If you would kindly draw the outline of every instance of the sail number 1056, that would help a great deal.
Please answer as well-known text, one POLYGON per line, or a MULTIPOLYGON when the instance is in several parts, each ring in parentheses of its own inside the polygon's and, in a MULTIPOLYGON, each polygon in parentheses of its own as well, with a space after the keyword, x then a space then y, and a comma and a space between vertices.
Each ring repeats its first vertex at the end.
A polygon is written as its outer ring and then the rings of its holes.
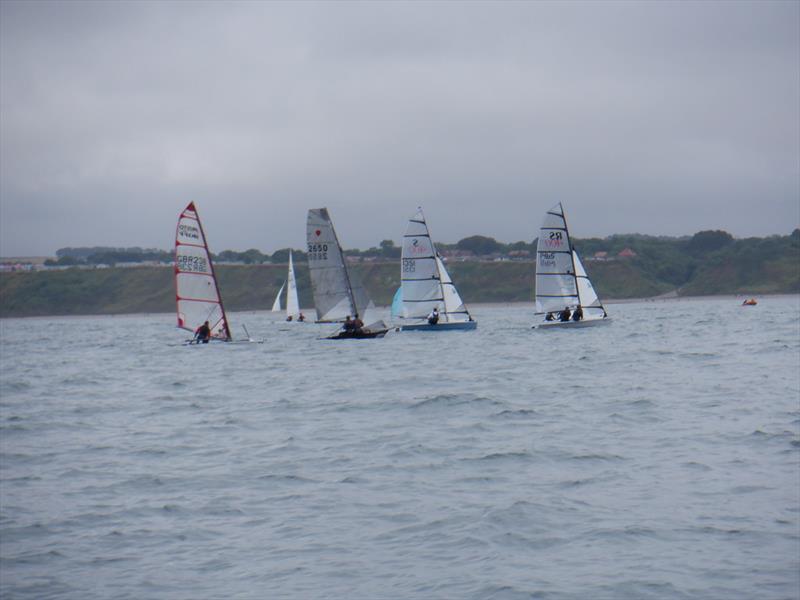
POLYGON ((308 243, 308 260, 327 260, 328 245, 323 243, 308 243))

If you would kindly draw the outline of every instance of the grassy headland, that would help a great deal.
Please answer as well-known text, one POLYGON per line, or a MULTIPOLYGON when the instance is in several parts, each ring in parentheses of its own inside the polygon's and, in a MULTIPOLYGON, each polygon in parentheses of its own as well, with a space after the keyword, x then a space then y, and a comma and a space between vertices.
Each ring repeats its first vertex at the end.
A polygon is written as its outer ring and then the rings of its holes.
MULTIPOLYGON (((796 230, 791 235, 736 240, 723 232, 701 232, 690 238, 660 238, 636 235, 574 241, 584 259, 584 265, 602 299, 614 299, 655 296, 674 291, 680 295, 800 293, 800 231, 796 230), (627 249, 633 255, 626 258, 618 255, 627 249)), ((0 317, 171 312, 175 308, 172 268, 142 266, 121 268, 70 268, 63 270, 0 273, 0 317)), ((451 259, 447 266, 466 303, 532 301, 535 266, 534 260, 495 261, 459 261, 451 259)), ((220 265, 216 267, 226 308, 230 310, 268 309, 286 276, 286 265, 281 263, 220 265)), ((376 304, 389 305, 399 284, 400 271, 397 259, 379 259, 372 262, 362 262, 351 267, 361 278, 376 304)), ((307 266, 298 251, 295 262, 301 306, 313 307, 307 266)))

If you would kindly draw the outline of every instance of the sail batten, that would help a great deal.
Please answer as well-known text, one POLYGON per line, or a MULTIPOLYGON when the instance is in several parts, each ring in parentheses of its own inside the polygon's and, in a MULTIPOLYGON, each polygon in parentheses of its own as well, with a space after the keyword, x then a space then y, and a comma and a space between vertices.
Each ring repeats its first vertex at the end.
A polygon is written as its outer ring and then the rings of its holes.
POLYGON ((194 203, 190 202, 180 214, 176 230, 174 274, 176 293, 177 323, 179 327, 193 332, 207 320, 213 337, 230 340, 230 330, 221 297, 206 237, 194 203))

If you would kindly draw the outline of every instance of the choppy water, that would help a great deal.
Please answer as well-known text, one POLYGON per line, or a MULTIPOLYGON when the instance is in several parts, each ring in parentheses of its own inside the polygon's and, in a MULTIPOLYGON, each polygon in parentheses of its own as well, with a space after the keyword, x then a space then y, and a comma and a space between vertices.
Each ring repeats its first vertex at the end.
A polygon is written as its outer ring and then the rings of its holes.
POLYGON ((757 308, 743 308, 733 299, 613 305, 611 326, 569 331, 530 331, 530 307, 476 307, 477 332, 440 334, 392 334, 383 340, 331 342, 315 339, 330 326, 284 324, 269 314, 233 314, 231 322, 267 339, 264 345, 182 347, 171 315, 2 321, 0 408, 0 595, 4 598, 496 598, 743 598, 796 598, 800 596, 800 310, 798 297, 764 298, 757 308))

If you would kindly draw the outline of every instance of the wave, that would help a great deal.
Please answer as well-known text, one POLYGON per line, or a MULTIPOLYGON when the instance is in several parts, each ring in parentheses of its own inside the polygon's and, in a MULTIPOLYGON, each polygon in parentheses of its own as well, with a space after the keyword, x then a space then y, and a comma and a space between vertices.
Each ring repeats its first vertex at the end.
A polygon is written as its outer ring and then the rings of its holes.
POLYGON ((475 406, 501 406, 505 403, 487 397, 472 395, 474 394, 442 394, 424 398, 417 402, 410 405, 411 409, 447 408, 466 405, 475 406))

